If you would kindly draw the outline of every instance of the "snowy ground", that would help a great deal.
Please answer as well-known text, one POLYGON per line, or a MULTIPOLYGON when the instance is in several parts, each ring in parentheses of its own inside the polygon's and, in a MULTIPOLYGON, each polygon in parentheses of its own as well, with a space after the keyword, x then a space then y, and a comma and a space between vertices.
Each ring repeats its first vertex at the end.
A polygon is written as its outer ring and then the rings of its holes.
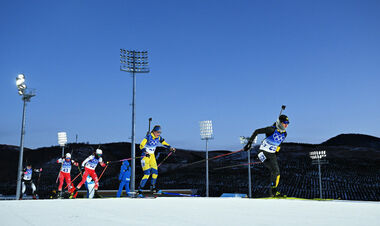
POLYGON ((230 198, 168 198, 146 199, 109 198, 109 199, 46 200, 0 201, 0 225, 5 226, 39 225, 37 226, 52 225, 56 226, 61 225, 100 225, 104 226, 115 225, 177 225, 182 226, 193 225, 265 225, 276 226, 290 225, 294 226, 299 225, 332 225, 337 226, 342 225, 346 226, 353 225, 380 226, 380 202, 330 201, 254 199, 230 198))

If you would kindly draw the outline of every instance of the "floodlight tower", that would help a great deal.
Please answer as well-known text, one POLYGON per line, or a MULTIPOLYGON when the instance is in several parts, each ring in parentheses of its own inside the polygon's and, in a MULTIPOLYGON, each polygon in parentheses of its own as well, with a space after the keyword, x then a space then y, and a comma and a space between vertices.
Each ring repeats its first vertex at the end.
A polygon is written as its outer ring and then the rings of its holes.
POLYGON ((201 121, 200 124, 200 132, 201 138, 202 140, 206 140, 206 197, 209 197, 209 175, 208 156, 208 140, 213 139, 213 135, 212 122, 211 120, 207 120, 205 121, 201 121))
POLYGON ((19 162, 17 177, 16 198, 16 199, 20 198, 21 182, 21 176, 23 160, 24 139, 25 131, 25 119, 26 107, 26 103, 30 101, 33 96, 35 96, 35 90, 27 91, 27 87, 25 83, 25 78, 24 74, 19 74, 16 78, 16 83, 18 90, 19 95, 22 96, 23 104, 22 126, 21 133, 20 147, 19 162))
POLYGON ((135 106, 136 84, 136 73, 149 73, 148 60, 148 51, 140 51, 120 49, 120 70, 126 72, 132 73, 133 81, 133 87, 132 110, 132 131, 131 154, 131 163, 132 167, 131 184, 130 190, 135 193, 135 118, 136 120, 135 113, 135 106))
POLYGON ((62 148, 62 159, 64 156, 64 148, 67 142, 67 136, 66 132, 58 132, 58 143, 62 148))
POLYGON ((328 160, 321 160, 321 159, 326 157, 327 155, 325 150, 321 151, 315 151, 309 152, 310 158, 312 159, 312 163, 313 165, 317 164, 318 166, 319 177, 319 181, 320 199, 322 199, 323 198, 322 193, 322 187, 321 170, 321 164, 328 164, 328 160))

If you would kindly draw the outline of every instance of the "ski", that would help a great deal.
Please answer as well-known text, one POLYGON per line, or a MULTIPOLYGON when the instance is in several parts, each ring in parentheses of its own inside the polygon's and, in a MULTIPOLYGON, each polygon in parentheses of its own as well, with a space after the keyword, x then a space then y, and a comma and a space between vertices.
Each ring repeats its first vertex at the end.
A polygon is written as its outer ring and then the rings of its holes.
POLYGON ((166 192, 165 192, 161 190, 160 190, 156 193, 158 194, 171 195, 175 196, 190 197, 201 197, 198 195, 182 194, 182 193, 166 192))

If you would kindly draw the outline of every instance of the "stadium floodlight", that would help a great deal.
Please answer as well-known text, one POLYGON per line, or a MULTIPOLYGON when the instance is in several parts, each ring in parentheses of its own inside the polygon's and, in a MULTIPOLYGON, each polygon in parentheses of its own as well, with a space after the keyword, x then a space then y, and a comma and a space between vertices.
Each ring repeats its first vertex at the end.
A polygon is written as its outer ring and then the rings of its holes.
POLYGON ((66 132, 58 132, 58 143, 62 148, 62 159, 64 156, 64 148, 67 142, 67 136, 66 132))
POLYGON ((212 122, 211 120, 207 120, 205 121, 201 121, 200 124, 200 132, 201 138, 202 140, 206 140, 206 197, 209 197, 209 173, 208 154, 208 140, 213 139, 213 133, 212 122))
POLYGON ((126 72, 132 73, 133 81, 133 87, 132 92, 133 90, 132 105, 132 131, 131 154, 131 163, 132 167, 131 180, 130 191, 135 192, 135 153, 135 123, 136 119, 135 115, 136 85, 136 73, 149 73, 150 71, 148 64, 148 51, 143 51, 145 56, 140 56, 140 51, 120 49, 120 70, 126 72))
POLYGON ((18 199, 20 198, 21 184, 21 176, 23 161, 24 138, 25 132, 25 119, 26 107, 26 103, 30 101, 33 96, 35 96, 35 90, 27 91, 27 87, 25 83, 25 78, 24 74, 19 74, 16 78, 16 87, 17 85, 19 95, 22 96, 23 104, 22 126, 21 130, 20 149, 19 158, 19 162, 17 174, 17 176, 16 197, 14 198, 18 199))
POLYGON ((314 165, 316 164, 318 165, 319 179, 319 183, 320 199, 322 199, 323 198, 322 193, 322 188, 321 171, 321 164, 328 164, 328 161, 326 160, 321 160, 322 158, 326 158, 327 156, 327 154, 325 150, 321 150, 323 151, 315 151, 309 152, 309 155, 312 160, 312 164, 314 165))

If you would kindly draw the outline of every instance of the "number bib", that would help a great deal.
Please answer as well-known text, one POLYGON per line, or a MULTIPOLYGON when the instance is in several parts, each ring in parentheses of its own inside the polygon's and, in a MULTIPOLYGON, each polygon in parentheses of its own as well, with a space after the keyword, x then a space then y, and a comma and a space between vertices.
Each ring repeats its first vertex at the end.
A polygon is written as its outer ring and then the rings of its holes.
POLYGON ((62 167, 61 171, 66 173, 70 173, 71 169, 71 161, 67 162, 68 161, 64 161, 62 165, 62 167))
POLYGON ((277 149, 277 148, 283 141, 285 139, 286 133, 280 133, 277 129, 273 134, 264 139, 260 147, 260 149, 271 153, 275 153, 277 149))
POLYGON ((33 170, 31 169, 27 169, 26 172, 26 174, 24 174, 23 179, 26 180, 31 180, 32 178, 32 174, 33 170))
POLYGON ((273 153, 276 151, 277 147, 276 145, 272 145, 270 144, 265 140, 263 140, 262 145, 261 143, 260 149, 268 152, 273 153))
POLYGON ((98 163, 98 162, 102 162, 102 158, 98 158, 100 159, 92 158, 94 159, 89 160, 86 164, 85 166, 90 169, 93 169, 93 171, 96 167, 98 163))
POLYGON ((147 147, 146 146, 145 151, 150 154, 154 154, 156 148, 154 147, 147 147))

